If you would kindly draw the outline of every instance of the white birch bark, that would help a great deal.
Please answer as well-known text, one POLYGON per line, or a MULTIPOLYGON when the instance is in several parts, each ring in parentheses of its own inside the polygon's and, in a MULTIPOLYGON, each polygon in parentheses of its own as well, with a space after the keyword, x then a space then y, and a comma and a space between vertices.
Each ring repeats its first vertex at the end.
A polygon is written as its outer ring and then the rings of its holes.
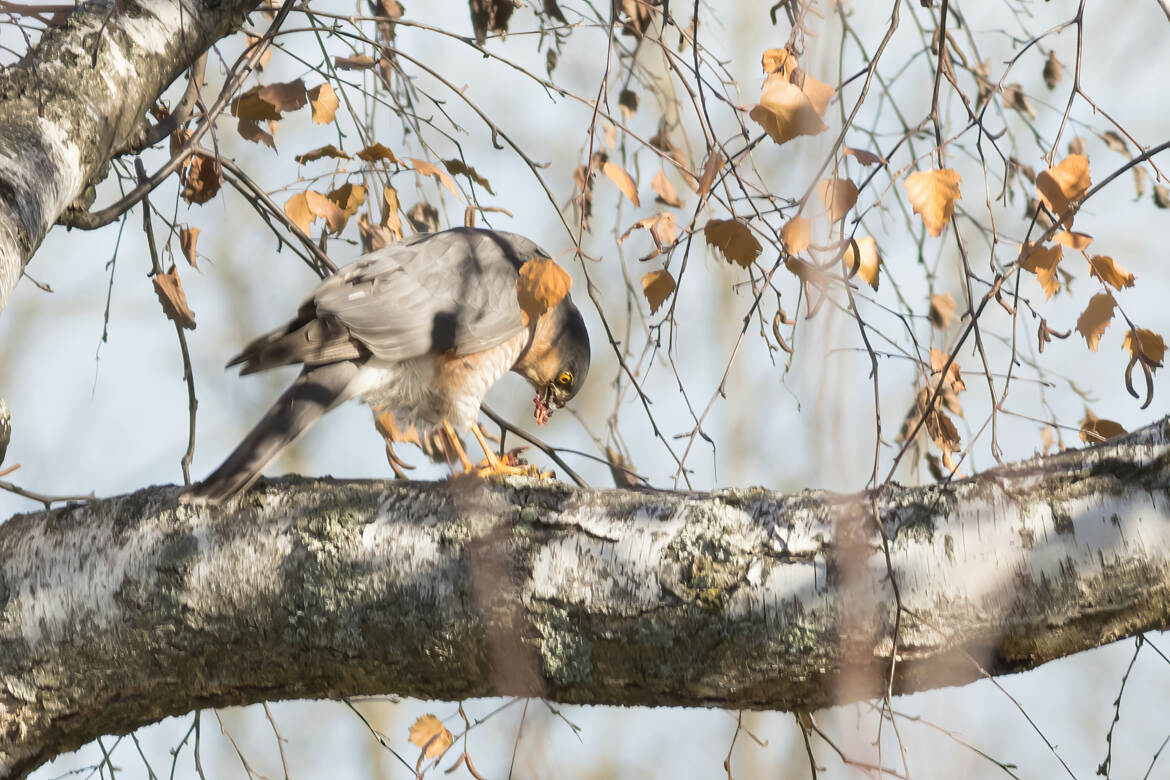
MULTIPOLYGON (((715 706, 807 710, 879 693, 889 666, 896 606, 870 498, 808 491, 788 497, 762 490, 725 490, 704 494, 584 489, 532 481, 408 483, 288 479, 266 482, 220 510, 176 504, 173 486, 13 518, 0 527, 0 776, 21 776, 50 758, 105 733, 120 733, 190 709, 276 699, 394 693, 446 700, 496 694, 539 695, 560 701, 598 704, 715 706)), ((910 692, 1015 671, 1170 623, 1170 420, 1114 442, 1004 467, 951 485, 892 489, 877 503, 903 604, 893 691, 910 692)))
POLYGON ((144 127, 146 112, 165 88, 214 42, 237 27, 257 0, 117 0, 102 0, 83 4, 61 27, 46 31, 37 46, 22 61, 0 71, 0 311, 4 307, 25 266, 53 224, 72 203, 88 208, 93 198, 93 186, 103 178, 110 160, 144 127))

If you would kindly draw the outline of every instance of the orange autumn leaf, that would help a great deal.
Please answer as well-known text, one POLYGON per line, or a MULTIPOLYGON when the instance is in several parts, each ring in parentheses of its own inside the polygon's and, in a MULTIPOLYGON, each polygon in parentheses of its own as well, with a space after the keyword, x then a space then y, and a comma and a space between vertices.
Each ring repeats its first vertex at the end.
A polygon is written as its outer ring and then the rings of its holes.
POLYGON ((1071 203, 1082 197, 1091 185, 1091 179, 1088 158, 1081 154, 1070 154, 1060 163, 1037 175, 1036 181, 1038 197, 1066 228, 1072 225, 1072 217, 1066 213, 1071 203))
POLYGON ((312 113, 312 122, 319 124, 327 124, 333 121, 340 102, 331 84, 326 82, 308 91, 308 95, 312 113))
POLYGON ((1080 439, 1087 444, 1099 443, 1128 433, 1119 423, 1111 420, 1098 418, 1093 412, 1086 407, 1084 417, 1080 422, 1080 439))
POLYGON ((611 161, 606 161, 602 167, 602 172, 616 184, 621 192, 636 206, 640 205, 639 199, 636 186, 631 176, 619 165, 611 161))
POLYGON ((416 158, 410 158, 409 160, 411 167, 423 176, 433 176, 439 179, 444 186, 454 195, 462 200, 462 198, 453 181, 448 173, 434 164, 427 161, 416 158))
POLYGON ((1089 258, 1090 268, 1090 274, 1118 290, 1124 287, 1133 287, 1135 282, 1135 276, 1110 257, 1103 255, 1096 255, 1089 258))
POLYGON ((346 219, 353 216, 365 201, 366 191, 364 186, 346 183, 330 192, 325 196, 331 201, 337 205, 346 219))
POLYGON ((152 278, 154 289, 166 316, 184 329, 194 330, 196 326, 193 312, 188 305, 176 267, 172 265, 171 269, 165 273, 155 274, 152 278))
POLYGON ((539 317, 559 304, 569 292, 572 281, 568 273, 551 259, 535 257, 528 260, 521 266, 516 284, 518 302, 525 317, 525 324, 533 322, 539 317))
POLYGON ((453 742, 453 735, 434 714, 425 714, 417 719, 409 728, 408 737, 410 742, 424 750, 424 758, 433 759, 443 754, 453 742))
POLYGON ((402 224, 399 214, 399 202, 396 190, 392 187, 384 186, 383 191, 384 196, 382 214, 381 225, 387 228, 393 235, 396 240, 401 240, 403 236, 402 224))
POLYGON ((1136 342, 1140 345, 1142 354, 1146 359, 1152 363, 1151 369, 1160 367, 1165 356, 1166 346, 1162 336, 1147 329, 1139 328, 1127 332, 1124 338, 1123 347, 1133 357, 1140 357, 1136 354, 1134 333, 1136 333, 1136 342))
POLYGON ((951 169, 934 169, 927 171, 920 171, 909 175, 904 184, 908 192, 909 201, 915 213, 919 214, 929 234, 934 237, 939 236, 953 216, 955 202, 962 197, 959 188, 962 179, 957 172, 951 169))
POLYGON ((750 110, 749 117, 760 125, 778 145, 802 135, 815 135, 828 129, 810 96, 798 86, 790 82, 786 76, 778 72, 769 76, 765 82, 759 103, 750 110))
POLYGON ((795 216, 782 227, 780 235, 789 252, 795 254, 805 251, 811 243, 811 224, 808 219, 800 216, 795 216))
POLYGON ((1074 250, 1085 250, 1092 242, 1092 237, 1087 234, 1083 233, 1062 230, 1056 232, 1053 236, 1053 240, 1057 243, 1074 250))
POLYGON ((856 203, 858 192, 856 185, 850 180, 837 178, 820 180, 817 184, 817 190, 829 214, 830 220, 834 222, 841 220, 856 203))
POLYGON ((338 233, 344 228, 346 217, 336 203, 330 200, 326 196, 311 190, 293 196, 285 203, 284 210, 287 215, 307 236, 311 229, 312 222, 319 218, 325 219, 329 232, 338 233))
POLYGON ((663 171, 661 170, 654 175, 651 182, 651 186, 657 196, 657 200, 666 205, 674 207, 680 207, 684 204, 679 198, 675 189, 663 171))
POLYGON ((1078 318, 1076 328, 1086 340, 1087 344, 1092 351, 1096 351, 1101 337, 1111 321, 1116 303, 1111 294, 1107 293, 1100 293, 1093 296, 1084 312, 1078 318))
POLYGON ((1057 245, 1050 247, 1028 243, 1021 250, 1022 257, 1021 268, 1036 275, 1037 279, 1046 295, 1046 299, 1050 299, 1060 288, 1060 283, 1056 276, 1055 270, 1063 256, 1062 246, 1057 245))
POLYGON ((666 269, 649 272, 642 277, 642 283, 644 294, 650 305, 652 315, 656 313, 665 301, 676 288, 676 283, 672 275, 666 269))
POLYGON ((734 262, 745 268, 750 266, 762 251, 762 247, 747 225, 735 219, 712 219, 707 222, 704 228, 704 235, 708 244, 719 249, 729 262, 734 262))
POLYGON ((875 241, 872 237, 866 236, 850 242, 842 257, 842 261, 848 273, 852 274, 855 268, 857 274, 876 291, 878 289, 880 260, 875 241))

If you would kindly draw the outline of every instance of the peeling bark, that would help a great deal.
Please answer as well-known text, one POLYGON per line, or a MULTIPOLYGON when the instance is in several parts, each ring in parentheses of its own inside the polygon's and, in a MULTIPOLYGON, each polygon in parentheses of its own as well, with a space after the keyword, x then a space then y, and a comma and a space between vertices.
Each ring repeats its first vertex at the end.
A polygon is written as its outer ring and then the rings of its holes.
POLYGON ((118 0, 117 4, 106 2, 85 3, 61 27, 46 31, 37 46, 22 61, 0 72, 0 310, 4 307, 24 268, 51 226, 75 199, 89 206, 95 184, 103 178, 111 158, 143 128, 147 110, 172 81, 215 41, 237 28, 257 0, 118 0))
MULTIPOLYGON (((411 483, 286 479, 266 482, 220 510, 176 504, 177 487, 153 487, 134 494, 11 518, 0 530, 0 775, 22 776, 43 762, 103 734, 122 732, 189 709, 280 699, 393 693, 445 700, 499 694, 535 695, 575 703, 808 709, 877 694, 889 665, 895 608, 871 498, 808 491, 787 497, 759 489, 693 494, 627 490, 584 490, 532 481, 411 483)), ((903 607, 893 690, 901 692, 965 683, 982 675, 1018 671, 1170 622, 1170 419, 1112 443, 1003 467, 951 485, 891 489, 878 503, 903 607)))

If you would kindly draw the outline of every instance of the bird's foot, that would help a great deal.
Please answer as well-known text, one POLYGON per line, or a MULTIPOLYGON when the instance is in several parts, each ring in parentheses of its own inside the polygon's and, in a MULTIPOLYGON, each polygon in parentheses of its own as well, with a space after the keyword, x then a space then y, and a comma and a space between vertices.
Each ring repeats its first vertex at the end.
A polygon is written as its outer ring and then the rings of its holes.
POLYGON ((510 451, 501 457, 491 452, 484 453, 488 456, 470 472, 476 476, 482 478, 521 476, 539 479, 555 479, 555 473, 551 471, 544 471, 534 464, 530 464, 523 460, 520 454, 526 447, 521 447, 510 451))

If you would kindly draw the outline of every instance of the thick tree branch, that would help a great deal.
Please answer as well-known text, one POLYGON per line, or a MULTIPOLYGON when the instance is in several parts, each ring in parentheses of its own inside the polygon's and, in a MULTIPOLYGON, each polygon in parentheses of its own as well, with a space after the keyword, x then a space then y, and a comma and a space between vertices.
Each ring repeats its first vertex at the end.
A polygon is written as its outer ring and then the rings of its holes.
MULTIPOLYGON (((623 490, 586 490, 529 481, 406 483, 288 479, 268 482, 220 510, 178 505, 172 486, 13 518, 0 527, 0 772, 14 777, 103 733, 120 732, 194 708, 285 698, 387 693, 449 699, 496 694, 537 695, 568 702, 810 709, 879 693, 892 643, 893 601, 868 498, 813 492, 784 496, 757 489, 694 494, 623 490)), ((1022 670, 1129 635, 1170 625, 1170 420, 1122 439, 994 470, 952 485, 891 489, 880 505, 904 605, 895 693, 960 683, 990 674, 1022 670)))
POLYGON ((213 43, 238 27, 257 0, 118 0, 116 5, 106 2, 85 3, 59 28, 47 30, 38 45, 23 61, 0 71, 0 310, 5 304, 24 267, 59 215, 79 197, 86 205, 93 198, 93 186, 105 175, 110 159, 142 129, 146 112, 159 95, 213 43))

